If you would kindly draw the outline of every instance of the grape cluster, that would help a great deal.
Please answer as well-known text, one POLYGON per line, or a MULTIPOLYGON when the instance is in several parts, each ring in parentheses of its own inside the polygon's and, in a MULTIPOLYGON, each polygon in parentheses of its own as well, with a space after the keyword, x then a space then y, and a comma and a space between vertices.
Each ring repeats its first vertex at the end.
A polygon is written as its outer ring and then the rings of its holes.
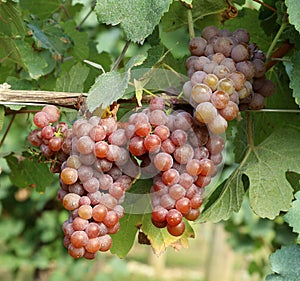
POLYGON ((196 122, 192 115, 184 111, 174 112, 167 115, 163 98, 155 97, 150 102, 149 107, 140 112, 132 114, 129 118, 125 131, 129 139, 128 149, 130 153, 141 161, 140 168, 141 166, 140 175, 147 177, 153 177, 153 185, 151 191, 151 199, 153 208, 152 215, 152 224, 160 229, 166 227, 169 233, 174 236, 178 236, 182 235, 185 229, 185 223, 183 218, 192 221, 196 220, 200 213, 199 209, 202 204, 204 187, 210 183, 211 179, 218 172, 218 166, 222 161, 222 151, 224 147, 224 140, 218 136, 210 135, 206 126, 200 125, 196 122))
POLYGON ((154 178, 150 193, 152 208, 151 220, 153 225, 159 228, 166 228, 171 235, 178 236, 183 234, 186 226, 185 221, 194 221, 199 217, 205 187, 209 185, 212 179, 218 172, 223 159, 224 139, 220 136, 227 130, 227 122, 236 118, 240 110, 249 109, 261 109, 264 105, 264 98, 270 96, 274 91, 274 84, 265 77, 264 54, 255 44, 250 44, 250 36, 243 28, 231 32, 210 26, 203 29, 201 36, 192 39, 189 46, 191 55, 186 62, 189 80, 183 84, 183 95, 195 109, 194 115, 184 111, 173 111, 165 107, 164 99, 157 96, 151 99, 149 106, 137 112, 131 112, 128 118, 118 121, 113 117, 103 118, 93 116, 88 119, 77 119, 69 129, 65 122, 59 122, 60 113, 57 107, 48 105, 34 115, 34 124, 39 128, 33 130, 28 137, 30 143, 40 148, 41 154, 52 163, 50 171, 60 173, 60 186, 58 197, 65 209, 69 211, 69 218, 63 223, 64 243, 71 257, 93 259, 100 252, 108 251, 112 245, 111 235, 117 232, 120 227, 119 221, 124 215, 123 203, 125 198, 125 194, 130 188, 134 179, 143 178, 154 178))
POLYGON ((237 117, 239 110, 252 109, 260 109, 264 107, 264 98, 272 95, 275 91, 275 87, 272 81, 268 80, 265 76, 265 55, 256 44, 250 43, 250 38, 249 33, 245 30, 240 28, 232 32, 225 30, 220 30, 214 26, 208 26, 202 30, 201 37, 192 38, 189 44, 191 55, 186 61, 186 67, 190 80, 185 83, 183 87, 184 96, 195 109, 195 116, 199 122, 206 124, 211 132, 217 134, 221 134, 225 132, 227 127, 227 121, 232 120, 237 117))
POLYGON ((112 240, 110 235, 116 233, 120 227, 119 220, 124 216, 124 210, 121 204, 124 201, 125 191, 131 187, 132 179, 128 176, 123 174, 121 168, 129 161, 129 153, 124 147, 127 143, 127 138, 124 129, 118 127, 116 120, 112 117, 101 119, 98 117, 94 116, 89 119, 80 119, 75 122, 68 135, 71 145, 70 155, 63 165, 60 175, 60 189, 58 195, 65 209, 71 212, 69 217, 63 225, 63 230, 65 235, 64 244, 68 249, 69 254, 75 258, 84 257, 88 259, 94 258, 99 251, 103 252, 109 250, 112 245, 112 240))
POLYGON ((65 142, 65 135, 68 130, 68 125, 64 122, 58 122, 60 117, 60 111, 56 106, 52 105, 46 105, 42 110, 34 115, 33 122, 38 128, 31 131, 28 137, 30 144, 34 146, 39 147, 41 154, 45 157, 47 161, 51 162, 51 171, 57 173, 55 172, 60 172, 61 164, 68 158, 69 152, 67 146, 65 142))

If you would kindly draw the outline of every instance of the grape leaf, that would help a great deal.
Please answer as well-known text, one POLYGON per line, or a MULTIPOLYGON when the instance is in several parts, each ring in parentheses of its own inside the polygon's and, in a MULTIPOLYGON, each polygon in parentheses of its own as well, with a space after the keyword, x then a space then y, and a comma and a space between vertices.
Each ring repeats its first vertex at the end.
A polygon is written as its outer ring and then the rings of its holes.
POLYGON ((45 164, 39 162, 35 159, 27 158, 21 159, 17 159, 14 155, 9 155, 5 158, 11 171, 9 175, 11 182, 15 185, 21 188, 30 187, 35 187, 38 191, 42 191, 53 182, 54 178, 50 171, 49 172, 49 167, 45 164))
POLYGON ((21 64, 26 70, 31 78, 36 79, 40 78, 44 73, 44 69, 48 68, 48 63, 44 56, 40 53, 33 51, 33 50, 29 44, 23 41, 19 40, 15 40, 15 47, 20 55, 20 59, 17 63, 21 64))
POLYGON ((207 221, 216 222, 223 220, 228 220, 233 212, 237 212, 240 208, 243 201, 243 198, 245 193, 242 180, 242 170, 239 166, 231 175, 228 179, 215 189, 215 190, 208 198, 205 204, 204 209, 198 220, 199 222, 203 222, 207 221))
POLYGON ((25 29, 21 15, 17 3, 8 2, 6 3, 1 3, 0 8, 0 24, 1 22, 0 37, 4 35, 11 37, 18 36, 22 36, 22 38, 25 34, 25 29))
POLYGON ((65 33, 66 34, 71 38, 73 43, 73 47, 70 51, 69 53, 74 55, 77 58, 81 60, 86 59, 89 57, 89 46, 87 43, 89 39, 88 36, 87 32, 81 32, 76 29, 76 25, 75 21, 69 20, 67 22, 61 23, 65 33))
POLYGON ((82 64, 82 63, 78 63, 73 66, 72 67, 69 72, 64 72, 61 76, 60 75, 56 81, 56 89, 57 91, 70 92, 83 92, 84 87, 84 83, 87 78, 90 69, 85 65, 82 64))
POLYGON ((300 245, 291 245, 285 246, 278 250, 270 256, 271 267, 274 272, 274 274, 269 275, 266 277, 266 281, 296 281, 300 280, 300 270, 299 266, 300 260, 300 245))
POLYGON ((33 0, 19 0, 20 6, 22 9, 27 10, 32 14, 34 14, 38 16, 43 19, 50 17, 54 13, 60 9, 62 4, 60 0, 51 0, 53 1, 45 0, 39 0, 38 4, 37 1, 33 0))
POLYGON ((147 36, 151 34, 155 27, 159 22, 163 14, 168 11, 170 5, 173 0, 136 0, 132 1, 128 0, 117 0, 113 1, 105 0, 98 0, 96 6, 95 10, 98 17, 99 22, 109 24, 116 25, 120 23, 128 39, 134 42, 142 42, 147 36))
POLYGON ((164 32, 162 28, 160 28, 160 34, 161 40, 164 46, 169 50, 170 50, 174 57, 175 58, 180 58, 186 56, 190 54, 188 46, 190 41, 189 34, 186 27, 182 27, 174 31, 168 32, 164 32))
POLYGON ((290 88, 294 89, 293 90, 293 97, 294 97, 297 104, 300 105, 300 83, 299 79, 300 71, 299 67, 300 61, 300 51, 295 51, 291 58, 292 66, 292 68, 290 76, 290 88))
POLYGON ((252 148, 252 150, 246 163, 246 168, 244 172, 248 177, 250 181, 249 196, 251 206, 255 213, 261 217, 265 217, 273 219, 278 215, 280 211, 287 211, 293 198, 293 190, 286 179, 285 174, 286 170, 299 170, 300 166, 299 160, 300 154, 300 147, 299 143, 300 137, 300 132, 294 129, 286 128, 274 131, 268 138, 259 145, 252 148))
POLYGON ((225 183, 220 186, 214 191, 205 204, 203 212, 199 219, 201 221, 205 221, 209 220, 215 222, 229 218, 233 211, 238 211, 243 200, 244 190, 243 176, 247 176, 249 183, 249 195, 251 208, 260 217, 273 219, 278 215, 280 211, 288 211, 293 197, 293 190, 286 178, 285 174, 287 170, 299 170, 300 166, 299 160, 300 156, 300 131, 290 128, 275 130, 271 135, 258 145, 248 147, 242 159, 240 164, 225 183))
POLYGON ((299 5, 299 1, 297 0, 286 0, 285 3, 287 7, 287 11, 289 15, 289 22, 294 25, 297 31, 300 32, 300 16, 299 5))
POLYGON ((124 92, 128 85, 128 73, 120 73, 116 71, 112 71, 103 74, 98 77, 95 82, 90 89, 86 100, 87 106, 89 111, 92 112, 99 107, 102 109, 104 109, 115 101, 122 96, 124 92))
POLYGON ((23 79, 19 79, 15 77, 12 76, 8 76, 6 80, 6 81, 10 86, 11 84, 11 89, 20 90, 30 90, 34 89, 34 85, 31 81, 23 79))
POLYGON ((287 172, 286 173, 286 177, 288 181, 294 190, 296 192, 300 191, 300 174, 295 172, 289 171, 287 172))
POLYGON ((194 238, 195 236, 193 229, 187 221, 185 221, 186 227, 185 231, 182 236, 176 237, 169 234, 166 228, 159 229, 152 224, 151 219, 151 213, 143 216, 142 226, 141 228, 144 234, 146 235, 150 242, 153 250, 156 255, 160 255, 165 251, 167 247, 174 247, 175 249, 179 249, 182 247, 187 248, 188 244, 187 239, 190 238, 194 238))
POLYGON ((291 207, 288 211, 284 217, 284 219, 293 229, 293 231, 299 234, 300 234, 300 192, 297 192, 295 195, 295 199, 293 202, 291 207))
POLYGON ((136 234, 138 230, 138 225, 140 225, 142 221, 142 216, 138 214, 125 214, 123 218, 120 221, 120 229, 116 234, 112 235, 113 244, 111 249, 111 253, 118 255, 120 258, 124 258, 129 252, 132 247, 135 240, 136 234))
POLYGON ((31 20, 27 22, 27 26, 32 34, 34 40, 35 40, 37 47, 42 48, 49 50, 51 54, 59 58, 63 55, 65 51, 71 47, 72 45, 71 39, 65 34, 62 28, 56 21, 48 19, 41 21, 37 17, 32 16, 31 20))
POLYGON ((114 254, 117 254, 120 258, 124 258, 128 253, 132 247, 137 233, 139 229, 144 233, 151 244, 151 246, 155 254, 159 255, 165 251, 167 247, 173 247, 177 249, 181 247, 187 248, 188 244, 187 239, 190 238, 194 238, 194 232, 192 228, 188 222, 186 222, 186 229, 183 235, 179 237, 172 236, 168 233, 167 229, 160 229, 154 226, 151 221, 151 213, 145 214, 135 214, 127 213, 120 221, 120 229, 118 233, 112 236, 113 241, 113 245, 110 251, 114 254))
POLYGON ((121 73, 116 71, 111 71, 103 74, 98 77, 95 82, 89 90, 87 100, 86 99, 88 110, 92 112, 97 108, 104 109, 115 101, 123 96, 128 86, 128 83, 130 79, 130 74, 131 68, 142 63, 145 59, 145 57, 141 55, 136 56, 131 58, 125 67, 125 72, 121 73))

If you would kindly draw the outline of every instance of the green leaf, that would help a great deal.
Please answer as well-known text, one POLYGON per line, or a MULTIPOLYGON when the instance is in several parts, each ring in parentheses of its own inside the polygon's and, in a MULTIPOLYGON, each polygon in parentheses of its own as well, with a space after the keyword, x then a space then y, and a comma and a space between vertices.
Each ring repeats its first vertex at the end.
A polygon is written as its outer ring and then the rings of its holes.
POLYGON ((295 195, 295 199, 292 204, 291 208, 289 209, 287 213, 284 217, 284 220, 293 228, 293 232, 300 234, 300 192, 297 192, 295 195))
POLYGON ((262 217, 273 219, 278 215, 280 211, 287 211, 293 198, 293 190, 286 179, 285 174, 286 170, 299 170, 300 164, 298 160, 300 156, 300 132, 294 129, 286 128, 274 131, 265 141, 263 141, 260 145, 253 148, 245 165, 245 169, 244 173, 249 177, 250 183, 249 196, 251 206, 255 213, 262 217))
POLYGON ((242 180, 242 171, 239 166, 231 175, 228 179, 219 186, 216 189, 209 197, 206 203, 203 211, 199 218, 200 222, 210 221, 212 222, 216 222, 229 219, 233 212, 238 212, 242 204, 245 193, 242 180))
POLYGON ((127 72, 122 74, 116 71, 112 71, 103 74, 98 77, 93 85, 89 90, 86 102, 89 111, 92 112, 99 107, 103 110, 110 105, 115 101, 123 96, 125 90, 128 86, 129 77, 127 72))
POLYGON ((138 230, 138 226, 141 224, 142 220, 142 216, 138 214, 125 214, 123 218, 120 221, 120 230, 115 234, 111 236, 113 241, 113 245, 110 251, 114 254, 118 255, 120 258, 124 258, 129 252, 132 247, 135 240, 136 234, 138 230))
POLYGON ((180 58, 189 55, 190 53, 188 46, 190 40, 188 31, 186 27, 183 27, 176 30, 177 31, 168 32, 164 32, 161 27, 160 32, 160 37, 162 42, 167 49, 170 50, 174 57, 175 58, 180 58))
POLYGON ((1 25, 0 34, 0 38, 4 35, 11 37, 23 37, 25 34, 25 30, 19 7, 16 3, 8 2, 6 3, 0 3, 0 27, 1 25))
POLYGON ((96 6, 95 10, 98 17, 99 22, 108 24, 115 25, 120 23, 128 39, 134 42, 143 42, 145 38, 151 34, 155 27, 159 22, 163 14, 168 11, 170 5, 173 0, 150 0, 146 1, 142 0, 117 0, 113 1, 107 0, 98 0, 96 6))
POLYGON ((47 165, 39 162, 34 159, 24 158, 26 159, 17 159, 14 155, 10 155, 5 158, 9 167, 11 171, 9 175, 11 182, 15 185, 21 188, 30 187, 36 187, 37 191, 42 191, 53 182, 54 178, 52 174, 51 174, 47 165))
POLYGON ((57 91, 68 92, 76 92, 78 93, 83 92, 84 88, 84 83, 88 76, 90 70, 88 66, 81 64, 83 63, 78 63, 73 66, 72 67, 69 72, 64 72, 56 81, 56 89, 57 91))
POLYGON ((60 9, 62 4, 60 0, 51 0, 53 1, 45 0, 39 0, 38 4, 37 1, 33 0, 19 0, 20 5, 22 9, 27 10, 32 14, 36 15, 43 19, 47 18, 49 17, 60 9))
POLYGON ((59 60, 66 50, 70 48, 72 45, 71 39, 64 32, 61 26, 55 21, 51 19, 47 19, 42 21, 35 17, 33 15, 31 20, 27 22, 27 26, 30 30, 38 48, 43 48, 49 50, 54 57, 59 60))
POLYGON ((288 128, 275 130, 271 135, 258 145, 248 147, 239 165, 226 182, 217 188, 208 199, 203 212, 199 219, 202 221, 210 220, 215 222, 229 218, 233 211, 238 211, 241 205, 244 193, 244 188, 243 177, 247 176, 249 183, 249 197, 252 210, 260 217, 273 219, 282 211, 287 211, 293 198, 293 190, 287 180, 285 174, 288 170, 292 171, 299 170, 300 166, 299 160, 300 156, 300 134, 299 130, 288 128))
POLYGON ((21 64, 22 64, 28 73, 31 78, 36 79, 37 79, 44 75, 44 68, 45 70, 48 66, 48 62, 47 61, 42 54, 34 51, 29 44, 23 41, 17 40, 16 39, 15 44, 15 45, 21 57, 21 61, 17 62, 21 64))
POLYGON ((300 19, 299 2, 296 0, 286 0, 285 3, 287 7, 287 11, 289 15, 289 22, 294 25, 297 31, 300 32, 300 19))
POLYGON ((300 191, 300 174, 295 172, 289 171, 287 172, 286 173, 286 177, 288 181, 294 190, 296 192, 300 191))
POLYGON ((32 90, 34 88, 34 84, 30 81, 23 79, 19 79, 15 77, 11 76, 8 76, 6 80, 6 81, 10 86, 11 84, 11 89, 20 90, 32 90))
POLYGON ((266 277, 266 281, 296 281, 300 280, 300 270, 299 266, 300 260, 300 245, 292 245, 288 246, 284 246, 280 249, 270 256, 271 267, 274 272, 274 274, 269 275, 266 277))
POLYGON ((127 88, 130 77, 131 68, 135 66, 139 65, 145 60, 145 56, 139 55, 131 58, 125 67, 125 71, 126 72, 122 73, 115 71, 108 72, 101 75, 97 78, 95 83, 93 84, 88 93, 87 102, 87 106, 89 111, 93 112, 96 108, 100 107, 101 110, 103 110, 124 95, 127 88))
POLYGON ((68 22, 62 23, 61 23, 65 33, 66 34, 71 38, 73 43, 73 47, 71 51, 70 50, 70 54, 74 54, 75 57, 81 60, 86 59, 89 57, 89 46, 87 43, 89 40, 87 32, 78 31, 76 28, 76 23, 71 20, 66 21, 68 22))
POLYGON ((300 51, 295 51, 291 58, 292 66, 292 68, 290 76, 290 88, 294 89, 293 90, 293 97, 294 97, 297 104, 300 105, 300 79, 299 81, 300 70, 299 66, 300 62, 300 51))

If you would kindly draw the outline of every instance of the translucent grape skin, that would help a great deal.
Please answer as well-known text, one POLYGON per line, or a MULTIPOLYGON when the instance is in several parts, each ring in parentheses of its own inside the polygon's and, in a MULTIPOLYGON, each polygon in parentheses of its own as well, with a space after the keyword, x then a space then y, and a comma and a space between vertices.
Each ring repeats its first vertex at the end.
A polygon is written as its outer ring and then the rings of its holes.
POLYGON ((228 94, 227 93, 223 91, 217 90, 212 95, 210 100, 213 105, 218 109, 222 109, 226 107, 228 105, 230 98, 228 94))
POLYGON ((171 155, 167 153, 163 152, 159 152, 154 158, 154 164, 156 168, 160 171, 166 171, 170 169, 172 167, 173 163, 173 159, 171 155))
POLYGON ((209 123, 216 118, 217 114, 217 110, 212 103, 208 102, 202 102, 204 103, 200 103, 196 108, 196 117, 200 122, 205 123, 209 123))
POLYGON ((231 101, 229 101, 226 107, 223 108, 219 110, 219 113, 225 120, 229 121, 234 119, 238 116, 239 110, 237 104, 231 101))
POLYGON ((211 132, 218 135, 218 134, 222 134, 225 133, 226 130, 228 125, 226 120, 219 114, 217 114, 215 118, 209 123, 208 122, 208 127, 211 132))
POLYGON ((47 105, 42 108, 42 112, 45 112, 47 115, 50 123, 54 123, 58 121, 60 117, 60 111, 56 106, 52 105, 47 105))

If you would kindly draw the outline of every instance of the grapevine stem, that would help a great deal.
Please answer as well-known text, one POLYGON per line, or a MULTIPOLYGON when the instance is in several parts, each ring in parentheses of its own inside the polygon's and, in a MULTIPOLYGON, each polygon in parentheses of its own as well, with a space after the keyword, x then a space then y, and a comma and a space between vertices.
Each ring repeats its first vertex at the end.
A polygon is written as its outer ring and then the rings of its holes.
POLYGON ((60 6, 68 18, 69 19, 71 19, 72 18, 68 10, 64 4, 63 4, 60 6))
POLYGON ((188 23, 189 33, 190 39, 191 39, 195 37, 195 34, 193 22, 192 9, 188 9, 187 11, 188 23))
POLYGON ((81 21, 76 28, 78 30, 80 30, 83 24, 91 14, 93 11, 96 5, 96 1, 94 1, 93 0, 92 5, 90 10, 87 14, 81 21))
POLYGON ((13 114, 7 128, 6 129, 4 134, 0 142, 0 148, 1 148, 3 144, 10 129, 16 116, 16 114, 13 114))
POLYGON ((270 46, 268 50, 266 56, 268 60, 271 55, 277 43, 277 42, 285 28, 286 28, 287 24, 287 22, 285 21, 283 21, 282 24, 279 29, 270 46))
POLYGON ((117 68, 124 57, 127 50, 129 46, 130 42, 129 40, 128 40, 123 48, 122 52, 121 53, 115 62, 111 69, 111 71, 116 70, 114 69, 118 69, 117 68))
POLYGON ((253 1, 258 3, 270 10, 274 12, 275 13, 278 11, 273 7, 259 0, 253 0, 253 1))

